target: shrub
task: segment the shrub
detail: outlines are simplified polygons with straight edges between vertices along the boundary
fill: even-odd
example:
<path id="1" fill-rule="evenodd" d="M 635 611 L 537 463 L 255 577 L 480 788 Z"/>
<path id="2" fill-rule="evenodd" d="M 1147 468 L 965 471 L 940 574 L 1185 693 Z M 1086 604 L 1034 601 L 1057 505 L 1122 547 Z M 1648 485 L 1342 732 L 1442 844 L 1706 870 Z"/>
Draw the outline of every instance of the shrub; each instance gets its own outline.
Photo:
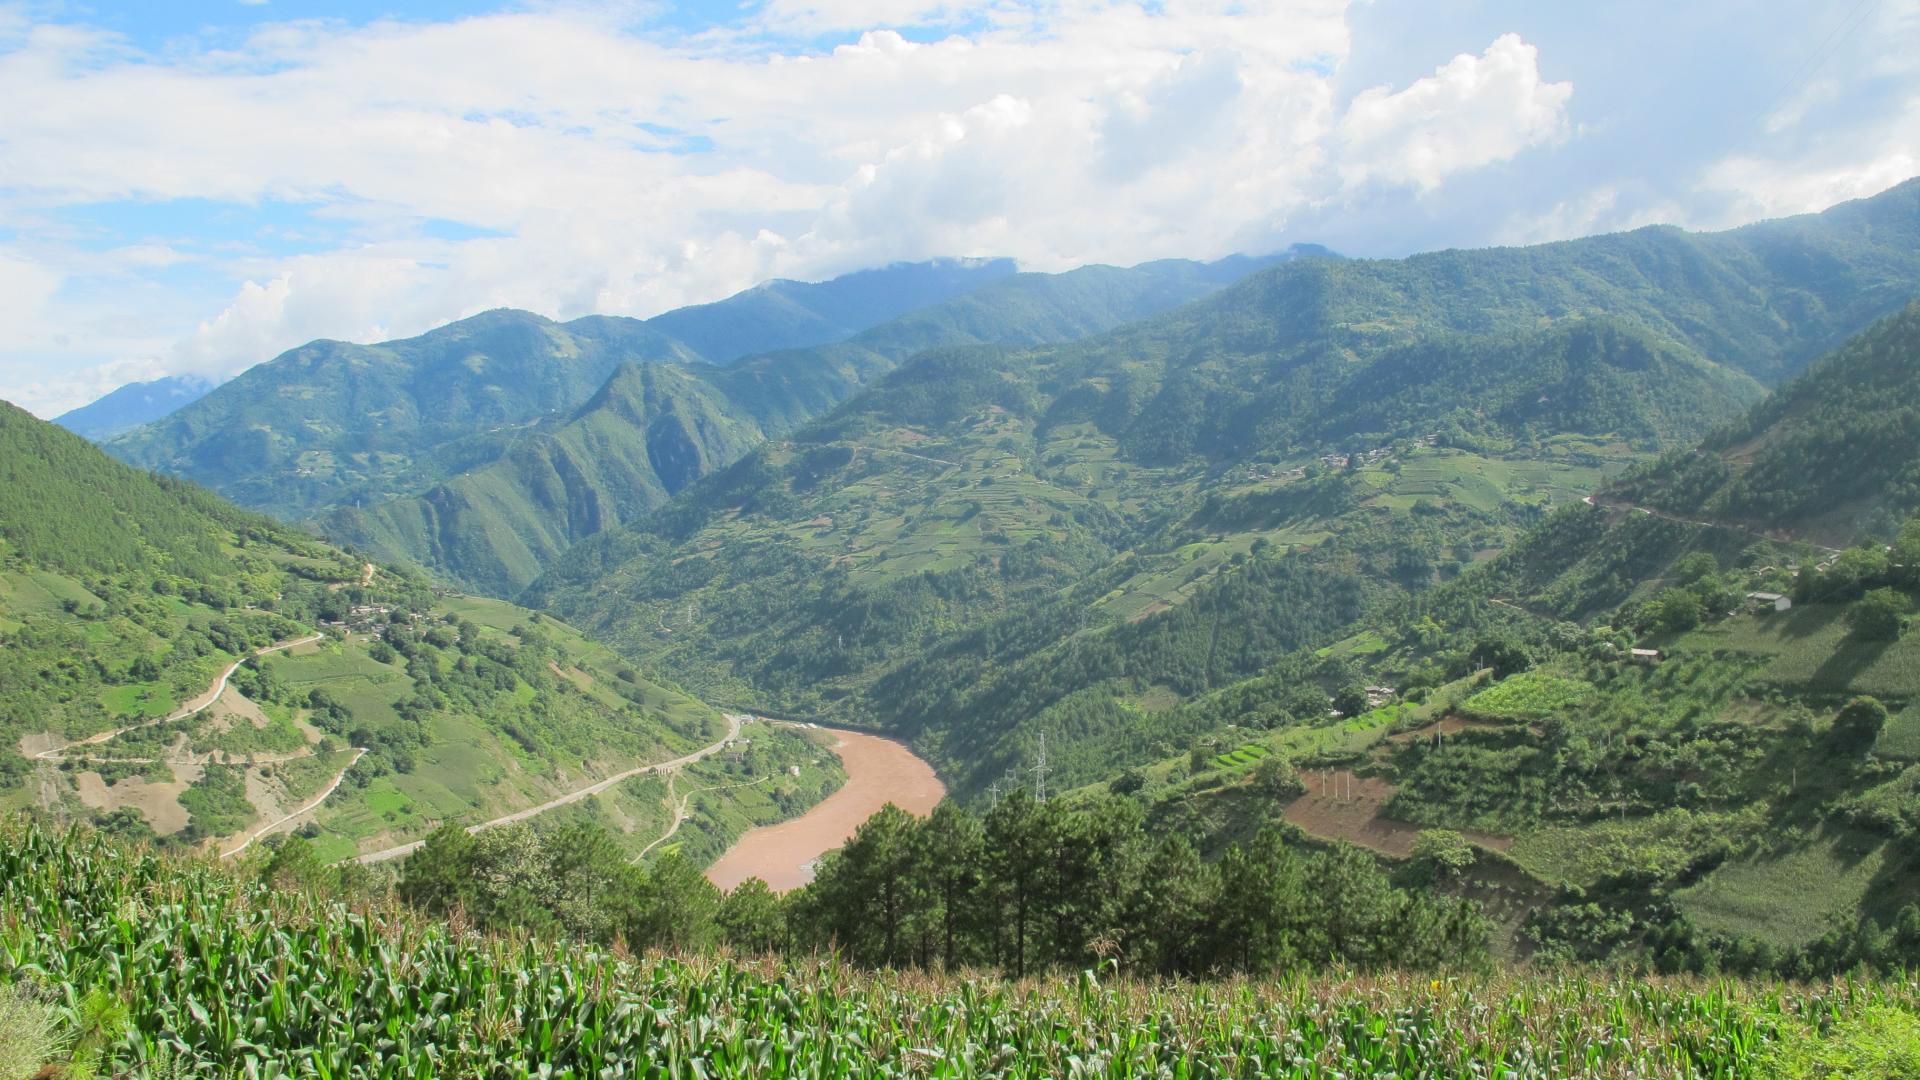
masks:
<path id="1" fill-rule="evenodd" d="M 1892 588 L 1880 588 L 1868 592 L 1851 606 L 1847 613 L 1847 623 L 1855 636 L 1869 641 L 1893 641 L 1900 637 L 1906 626 L 1908 607 L 1906 598 Z"/>
<path id="2" fill-rule="evenodd" d="M 1837 714 L 1831 730 L 1831 737 L 1836 746 L 1846 752 L 1862 755 L 1872 748 L 1886 724 L 1889 716 L 1887 708 L 1873 697 L 1861 697 L 1853 700 Z"/>

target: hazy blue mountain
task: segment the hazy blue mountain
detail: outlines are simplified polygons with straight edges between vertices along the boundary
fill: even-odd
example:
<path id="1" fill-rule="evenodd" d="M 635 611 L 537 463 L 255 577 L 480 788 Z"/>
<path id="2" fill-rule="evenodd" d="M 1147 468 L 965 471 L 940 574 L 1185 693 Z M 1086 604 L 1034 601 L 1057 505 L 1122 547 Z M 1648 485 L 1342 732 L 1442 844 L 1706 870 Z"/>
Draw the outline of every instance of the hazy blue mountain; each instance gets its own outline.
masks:
<path id="1" fill-rule="evenodd" d="M 1015 261 L 1002 259 L 939 259 L 854 272 L 818 284 L 776 279 L 716 303 L 679 308 L 648 320 L 650 326 L 682 342 L 708 361 L 722 365 L 758 353 L 834 342 L 917 309 L 938 303 L 1016 273 Z"/>
<path id="2" fill-rule="evenodd" d="M 204 377 L 190 374 L 167 376 L 150 381 L 126 384 L 90 403 L 56 417 L 54 422 L 89 439 L 102 440 L 162 418 L 202 397 L 213 389 L 217 383 Z"/>

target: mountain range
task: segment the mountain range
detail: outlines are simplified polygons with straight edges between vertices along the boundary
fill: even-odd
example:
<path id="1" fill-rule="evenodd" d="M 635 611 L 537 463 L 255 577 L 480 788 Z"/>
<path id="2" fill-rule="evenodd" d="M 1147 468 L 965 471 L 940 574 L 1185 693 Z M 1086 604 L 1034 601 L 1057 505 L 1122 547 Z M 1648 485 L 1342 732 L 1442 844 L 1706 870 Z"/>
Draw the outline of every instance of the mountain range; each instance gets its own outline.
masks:
<path id="1" fill-rule="evenodd" d="M 368 346 L 316 341 L 249 370 L 186 409 L 104 444 L 122 460 L 191 478 L 246 506 L 317 527 L 388 557 L 408 559 L 497 594 L 525 584 L 565 544 L 647 508 L 715 465 L 729 463 L 752 442 L 787 429 L 843 399 L 872 376 L 920 348 L 971 341 L 1048 342 L 1112 326 L 1193 299 L 1264 263 L 1238 258 L 1209 265 L 1172 261 L 1131 269 L 1091 267 L 1065 275 L 1016 274 L 1007 260 L 949 260 L 856 274 L 817 285 L 776 282 L 721 302 L 642 321 L 596 316 L 559 324 L 525 312 L 491 311 L 410 340 Z M 863 332 L 833 345 L 815 345 L 822 337 L 855 329 Z M 647 375 L 625 369 L 664 362 L 675 370 Z M 747 344 L 783 350 L 740 359 Z M 903 305 L 930 303 L 898 316 Z"/>
<path id="2" fill-rule="evenodd" d="M 195 778 L 98 758 L 80 740 L 108 731 L 130 761 L 162 758 L 145 730 L 230 658 L 344 620 L 340 644 L 255 662 L 242 687 L 257 722 L 154 724 L 183 755 L 305 753 L 349 779 L 317 825 L 330 858 L 419 837 L 435 822 L 526 806 L 582 778 L 715 737 L 720 707 L 874 729 L 908 740 L 966 805 L 1036 786 L 1075 808 L 1117 805 L 1200 860 L 1276 827 L 1295 845 L 1370 849 L 1398 882 L 1473 900 L 1491 921 L 1498 954 L 1818 975 L 1884 952 L 1920 882 L 1920 667 L 1909 632 L 1920 543 L 1920 181 L 1822 213 L 1701 235 L 1662 227 L 1536 246 L 1361 261 L 1303 249 L 1278 258 L 1025 274 L 997 262 L 898 268 L 815 287 L 780 283 L 665 322 L 489 313 L 402 343 L 303 346 L 108 447 L 215 491 L 121 466 L 50 426 L 9 414 L 0 531 L 0 631 L 13 645 L 6 685 L 58 678 L 6 702 L 7 798 L 175 837 L 238 837 L 262 805 L 297 801 L 312 775 L 270 790 L 209 755 Z M 763 765 L 796 783 L 710 811 L 697 850 L 819 798 L 836 778 L 769 726 Z M 672 788 L 624 793 L 553 819 L 643 835 L 674 805 Z M 504 599 L 435 592 L 436 576 Z"/>

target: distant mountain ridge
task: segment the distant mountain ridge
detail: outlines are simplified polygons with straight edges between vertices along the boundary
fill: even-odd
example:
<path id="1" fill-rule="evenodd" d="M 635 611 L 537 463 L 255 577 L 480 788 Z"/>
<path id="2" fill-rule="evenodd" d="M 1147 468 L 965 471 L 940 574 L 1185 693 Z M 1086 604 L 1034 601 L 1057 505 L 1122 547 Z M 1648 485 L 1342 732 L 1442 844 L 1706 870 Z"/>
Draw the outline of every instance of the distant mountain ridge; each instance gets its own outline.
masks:
<path id="1" fill-rule="evenodd" d="M 1015 260 L 946 258 L 853 272 L 818 284 L 775 279 L 719 302 L 675 309 L 647 320 L 650 326 L 682 342 L 707 361 L 723 365 L 760 353 L 825 344 L 1019 272 Z"/>
<path id="2" fill-rule="evenodd" d="M 476 315 L 412 338 L 367 345 L 321 340 L 303 345 L 248 370 L 205 397 L 149 426 L 109 440 L 107 450 L 127 462 L 189 478 L 246 506 L 289 520 L 419 492 L 439 480 L 496 457 L 515 429 L 585 403 L 622 362 L 702 362 L 716 359 L 648 320 L 592 315 L 562 324 L 523 310 L 498 309 Z M 730 362 L 746 347 L 788 348 L 830 341 L 895 317 L 901 306 L 949 296 L 1007 277 L 1016 269 L 1009 260 L 945 260 L 885 267 L 816 284 L 772 282 L 721 301 L 658 316 Z"/>
<path id="3" fill-rule="evenodd" d="M 838 343 L 759 356 L 724 367 L 702 364 L 623 364 L 575 414 L 525 430 L 492 462 L 448 479 L 420 495 L 334 510 L 316 523 L 324 534 L 390 558 L 412 560 L 478 589 L 499 595 L 515 594 L 573 543 L 658 506 L 690 483 L 831 408 L 901 361 L 928 348 L 985 343 L 1025 346 L 1070 340 L 1154 314 L 1206 294 L 1273 260 L 1241 257 L 1206 265 L 1171 259 L 1128 269 L 1095 265 L 1056 275 L 1020 273 L 919 310 Z"/>
<path id="4" fill-rule="evenodd" d="M 1659 228 L 1526 248 L 1441 252 L 1398 260 L 1306 259 L 1280 264 L 1170 312 L 1077 341 L 1028 349 L 973 347 L 923 352 L 835 410 L 692 486 L 660 509 L 576 544 L 521 595 L 728 700 L 895 729 L 978 789 L 1018 757 L 1018 740 L 1043 725 L 1121 740 L 1140 714 L 1130 697 L 1160 686 L 1184 695 L 1256 673 L 1279 652 L 1331 643 L 1327 635 L 1393 597 L 1410 598 L 1511 540 L 1540 508 L 1594 490 L 1615 469 L 1695 441 L 1744 413 L 1770 384 L 1920 292 L 1920 184 L 1907 184 L 1863 204 L 1714 235 Z"/>
<path id="5" fill-rule="evenodd" d="M 88 404 L 61 414 L 53 422 L 96 442 L 117 435 L 162 418 L 204 396 L 218 385 L 212 380 L 196 374 L 167 376 L 149 381 L 126 384 Z"/>

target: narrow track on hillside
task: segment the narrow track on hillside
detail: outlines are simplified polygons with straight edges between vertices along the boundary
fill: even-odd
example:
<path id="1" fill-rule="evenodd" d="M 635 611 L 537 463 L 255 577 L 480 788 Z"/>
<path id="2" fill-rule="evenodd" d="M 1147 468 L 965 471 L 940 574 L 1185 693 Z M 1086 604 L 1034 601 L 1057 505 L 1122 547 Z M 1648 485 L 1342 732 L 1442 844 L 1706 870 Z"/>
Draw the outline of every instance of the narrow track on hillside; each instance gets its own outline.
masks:
<path id="1" fill-rule="evenodd" d="M 1652 508 L 1624 502 L 1602 501 L 1595 496 L 1587 496 L 1581 501 L 1600 509 L 1636 512 L 1672 522 L 1697 527 L 1718 529 L 1738 533 L 1755 539 L 1778 543 L 1804 543 L 1828 555 L 1837 555 L 1841 553 L 1841 549 L 1792 536 L 1784 531 L 1771 535 L 1744 526 L 1718 521 L 1692 519 Z"/>
<path id="2" fill-rule="evenodd" d="M 237 856 L 263 836 L 317 809 L 340 786 L 348 772 L 368 750 L 355 747 L 352 756 L 330 783 L 308 802 L 294 811 L 252 832 L 237 846 L 220 854 L 221 859 L 229 859 Z"/>
<path id="3" fill-rule="evenodd" d="M 743 723 L 749 718 L 740 714 L 725 714 L 729 725 L 727 734 L 715 743 L 683 756 L 663 762 L 632 768 L 566 793 L 544 803 L 468 827 L 467 832 L 476 833 L 503 825 L 524 821 L 562 806 L 571 804 L 605 791 L 626 780 L 641 775 L 676 771 L 720 751 L 738 738 Z M 422 840 L 358 856 L 356 861 L 366 865 L 409 855 L 426 842 Z"/>
<path id="4" fill-rule="evenodd" d="M 756 786 L 773 778 L 769 776 L 732 784 L 718 784 L 692 789 L 676 801 L 674 784 L 678 773 L 668 773 L 668 793 L 665 801 L 669 811 L 670 821 L 666 831 L 640 851 L 631 861 L 637 863 L 656 847 L 668 841 L 677 834 L 680 825 L 690 818 L 688 808 L 693 797 L 704 792 L 728 790 Z"/>
<path id="5" fill-rule="evenodd" d="M 233 674 L 245 663 L 268 654 L 324 640 L 325 634 L 315 634 L 263 647 L 237 659 L 229 665 L 199 698 L 190 700 L 188 704 L 170 714 L 93 735 L 34 754 L 35 759 L 57 761 L 72 748 L 101 744 L 125 733 L 189 718 L 211 707 L 225 691 Z"/>

